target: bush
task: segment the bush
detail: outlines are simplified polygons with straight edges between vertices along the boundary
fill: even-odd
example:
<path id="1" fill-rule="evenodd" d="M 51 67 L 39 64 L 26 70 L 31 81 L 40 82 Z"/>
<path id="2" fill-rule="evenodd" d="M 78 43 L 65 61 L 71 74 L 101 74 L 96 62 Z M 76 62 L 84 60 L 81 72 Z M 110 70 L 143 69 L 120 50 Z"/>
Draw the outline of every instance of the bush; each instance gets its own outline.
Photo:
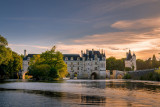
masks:
<path id="1" fill-rule="evenodd" d="M 125 71 L 131 71 L 133 70 L 129 67 L 125 67 Z"/>
<path id="2" fill-rule="evenodd" d="M 127 74 L 124 75 L 123 79 L 131 79 L 131 75 L 127 73 Z"/>
<path id="3" fill-rule="evenodd" d="M 146 74 L 145 76 L 141 76 L 140 79 L 143 80 L 157 81 L 160 81 L 160 73 L 155 71 L 156 72 Z"/>

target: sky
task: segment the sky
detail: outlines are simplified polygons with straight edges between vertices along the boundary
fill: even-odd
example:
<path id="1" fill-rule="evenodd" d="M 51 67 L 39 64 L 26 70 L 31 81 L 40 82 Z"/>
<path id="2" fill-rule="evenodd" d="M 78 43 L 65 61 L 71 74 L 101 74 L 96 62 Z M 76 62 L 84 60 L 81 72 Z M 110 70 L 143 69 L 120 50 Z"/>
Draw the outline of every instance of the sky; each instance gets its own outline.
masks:
<path id="1" fill-rule="evenodd" d="M 129 49 L 136 54 L 137 58 L 146 59 L 150 57 L 154 54 L 159 57 L 158 53 L 160 53 L 160 0 L 0 0 L 0 34 L 7 39 L 9 43 L 9 47 L 14 51 L 20 54 L 23 54 L 25 48 L 28 54 L 35 53 L 33 54 L 38 54 L 47 50 L 51 49 L 52 46 L 56 45 L 57 49 L 64 54 L 79 54 L 81 50 L 92 49 L 99 50 L 103 49 L 105 52 L 107 57 L 113 56 L 117 58 L 125 58 Z"/>

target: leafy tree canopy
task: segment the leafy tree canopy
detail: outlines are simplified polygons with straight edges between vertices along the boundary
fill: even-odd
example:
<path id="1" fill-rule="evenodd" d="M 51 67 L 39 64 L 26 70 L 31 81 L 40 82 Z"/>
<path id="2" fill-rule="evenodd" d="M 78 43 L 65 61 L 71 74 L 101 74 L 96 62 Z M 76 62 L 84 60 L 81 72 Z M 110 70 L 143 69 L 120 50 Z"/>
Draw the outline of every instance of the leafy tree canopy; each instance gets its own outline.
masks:
<path id="1" fill-rule="evenodd" d="M 18 78 L 18 72 L 21 70 L 22 66 L 22 60 L 21 56 L 17 54 L 18 53 L 12 51 L 9 47 L 6 47 L 8 44 L 7 40 L 3 37 L 0 35 L 0 79 L 3 79 L 7 77 L 8 78 Z"/>
<path id="2" fill-rule="evenodd" d="M 4 39 L 4 37 L 0 35 L 0 45 L 4 45 L 7 46 L 8 45 L 8 41 L 7 41 L 5 37 Z"/>
<path id="3" fill-rule="evenodd" d="M 32 59 L 31 57 L 29 69 L 29 74 L 33 76 L 33 78 L 45 80 L 43 79 L 51 79 L 51 80 L 55 78 L 61 78 L 65 77 L 68 73 L 67 70 L 67 66 L 63 60 L 63 56 L 61 52 L 54 50 L 56 49 L 55 45 L 51 50 L 41 53 L 43 54 L 37 55 L 35 55 Z"/>

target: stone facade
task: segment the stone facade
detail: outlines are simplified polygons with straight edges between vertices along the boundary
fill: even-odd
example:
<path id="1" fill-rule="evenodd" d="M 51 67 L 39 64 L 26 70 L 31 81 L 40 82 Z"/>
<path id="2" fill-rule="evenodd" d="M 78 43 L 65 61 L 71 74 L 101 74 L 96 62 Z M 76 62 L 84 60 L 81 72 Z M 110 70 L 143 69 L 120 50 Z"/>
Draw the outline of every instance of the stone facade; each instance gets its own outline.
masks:
<path id="1" fill-rule="evenodd" d="M 106 77 L 106 60 L 105 53 L 98 51 L 90 50 L 86 50 L 86 53 L 83 53 L 83 51 L 81 51 L 81 56 L 78 54 L 63 54 L 63 59 L 67 65 L 67 69 L 70 75 L 70 78 L 73 79 L 76 75 L 78 79 L 105 79 Z M 24 51 L 23 67 L 22 72 L 22 77 L 23 79 L 25 74 L 28 70 L 30 58 L 34 57 L 32 56 L 38 54 L 26 54 L 26 51 Z"/>
<path id="2" fill-rule="evenodd" d="M 23 63 L 22 68 L 23 66 L 22 70 L 22 74 L 21 72 L 22 76 L 22 79 L 25 79 L 25 75 L 28 71 L 29 64 L 30 58 L 31 58 L 35 55 L 38 55 L 36 54 L 28 54 L 27 56 L 26 50 L 24 50 L 24 54 Z"/>
<path id="3" fill-rule="evenodd" d="M 106 77 L 106 60 L 105 53 L 101 52 L 100 54 L 100 51 L 94 51 L 93 49 L 91 50 L 86 50 L 86 53 L 83 53 L 83 51 L 81 51 L 81 56 L 78 54 L 64 54 L 63 57 L 64 55 L 64 60 L 67 65 L 67 68 L 70 75 L 71 80 L 72 79 L 77 75 L 77 78 L 80 79 L 105 79 Z"/>
<path id="4" fill-rule="evenodd" d="M 130 49 L 128 54 L 127 52 L 126 54 L 125 67 L 128 67 L 132 69 L 134 68 L 134 72 L 137 68 L 136 65 L 136 56 L 134 52 L 132 56 Z"/>

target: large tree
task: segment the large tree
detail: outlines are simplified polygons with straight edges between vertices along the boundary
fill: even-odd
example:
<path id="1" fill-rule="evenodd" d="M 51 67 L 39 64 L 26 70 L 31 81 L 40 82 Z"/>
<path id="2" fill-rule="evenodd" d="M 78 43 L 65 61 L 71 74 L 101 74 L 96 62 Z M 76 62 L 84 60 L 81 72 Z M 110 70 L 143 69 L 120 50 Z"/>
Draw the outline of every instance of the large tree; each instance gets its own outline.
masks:
<path id="1" fill-rule="evenodd" d="M 37 55 L 32 58 L 31 57 L 29 69 L 29 74 L 33 76 L 33 78 L 38 79 L 43 79 L 41 80 L 47 79 L 51 80 L 57 78 L 62 78 L 66 76 L 68 72 L 67 71 L 67 66 L 63 60 L 63 56 L 60 52 L 55 50 L 55 46 L 50 50 L 45 52 L 39 55 Z"/>
<path id="2" fill-rule="evenodd" d="M 22 67 L 22 60 L 21 56 L 14 52 L 8 47 L 7 48 L 8 43 L 6 39 L 0 35 L 0 79 L 4 79 L 5 77 L 10 78 L 16 78 L 18 77 L 18 73 Z M 14 76 L 15 73 L 17 76 Z"/>
<path id="3" fill-rule="evenodd" d="M 109 70 L 119 70 L 123 71 L 125 66 L 124 63 L 124 58 L 120 59 L 116 59 L 115 57 L 110 57 L 106 59 L 106 69 Z"/>

